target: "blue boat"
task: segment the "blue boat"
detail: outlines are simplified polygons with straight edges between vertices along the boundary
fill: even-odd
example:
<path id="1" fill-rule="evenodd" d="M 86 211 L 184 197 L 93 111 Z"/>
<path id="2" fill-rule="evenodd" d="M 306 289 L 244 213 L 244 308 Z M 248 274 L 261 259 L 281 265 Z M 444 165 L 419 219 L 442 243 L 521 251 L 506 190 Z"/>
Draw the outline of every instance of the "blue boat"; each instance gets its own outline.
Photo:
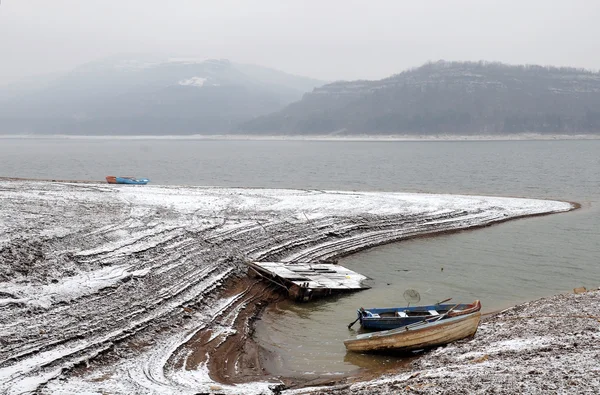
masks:
<path id="1" fill-rule="evenodd" d="M 124 184 L 143 185 L 147 184 L 150 180 L 146 178 L 141 178 L 139 179 L 134 177 L 118 176 L 107 176 L 106 179 L 108 183 L 115 184 Z"/>
<path id="2" fill-rule="evenodd" d="M 443 315 L 443 319 L 473 313 L 481 310 L 481 304 L 478 299 L 474 303 L 468 304 L 439 304 L 407 307 L 385 308 L 373 308 L 367 309 L 361 308 L 357 310 L 358 318 L 363 329 L 374 330 L 389 330 L 423 321 L 432 318 Z"/>

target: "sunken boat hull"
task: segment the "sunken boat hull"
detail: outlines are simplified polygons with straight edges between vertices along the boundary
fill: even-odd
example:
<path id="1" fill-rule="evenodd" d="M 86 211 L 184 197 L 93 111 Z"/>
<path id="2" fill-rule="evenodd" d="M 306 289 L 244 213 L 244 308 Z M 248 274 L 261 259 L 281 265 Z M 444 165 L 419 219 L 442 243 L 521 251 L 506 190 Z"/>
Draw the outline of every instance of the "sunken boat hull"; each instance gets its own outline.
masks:
<path id="1" fill-rule="evenodd" d="M 262 278 L 275 284 L 287 292 L 288 296 L 295 301 L 305 302 L 320 297 L 346 292 L 351 292 L 371 288 L 363 283 L 367 278 L 362 275 L 340 265 L 309 262 L 247 262 L 250 275 Z"/>
<path id="2" fill-rule="evenodd" d="M 402 352 L 406 352 L 430 348 L 443 345 L 475 335 L 481 318 L 481 314 L 478 310 L 477 312 L 444 319 L 431 322 L 424 321 L 424 322 L 390 330 L 357 335 L 355 338 L 344 341 L 345 346 L 348 351 L 359 352 L 382 352 L 387 351 Z"/>

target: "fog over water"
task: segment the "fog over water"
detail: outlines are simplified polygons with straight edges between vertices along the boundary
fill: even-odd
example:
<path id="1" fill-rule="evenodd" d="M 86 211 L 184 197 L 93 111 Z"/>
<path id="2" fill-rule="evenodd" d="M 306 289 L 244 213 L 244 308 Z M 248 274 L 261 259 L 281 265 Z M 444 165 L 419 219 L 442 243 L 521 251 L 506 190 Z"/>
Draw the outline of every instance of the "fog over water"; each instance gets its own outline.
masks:
<path id="1" fill-rule="evenodd" d="M 600 36 L 600 3 L 593 0 L 563 1 L 525 0 L 496 1 L 460 0 L 449 2 L 402 2 L 391 0 L 372 2 L 354 0 L 302 1 L 262 0 L 258 1 L 226 0 L 216 2 L 183 0 L 170 1 L 144 0 L 103 1 L 98 0 L 3 0 L 0 6 L 0 47 L 3 53 L 0 68 L 0 85 L 32 75 L 67 71 L 83 63 L 121 53 L 148 53 L 199 58 L 226 58 L 239 62 L 259 64 L 298 74 L 326 80 L 353 79 L 379 79 L 431 60 L 486 60 L 517 64 L 522 63 L 581 67 L 600 69 L 600 56 L 595 38 Z"/>

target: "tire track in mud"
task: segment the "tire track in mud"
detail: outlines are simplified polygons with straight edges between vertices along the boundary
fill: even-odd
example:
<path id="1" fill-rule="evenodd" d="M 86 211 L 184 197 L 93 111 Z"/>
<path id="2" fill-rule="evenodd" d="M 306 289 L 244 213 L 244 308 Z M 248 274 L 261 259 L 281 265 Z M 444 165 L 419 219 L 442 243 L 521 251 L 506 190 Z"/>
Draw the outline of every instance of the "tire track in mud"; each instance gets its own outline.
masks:
<path id="1" fill-rule="evenodd" d="M 258 279 L 245 277 L 232 281 L 227 287 L 223 297 L 242 288 L 246 288 L 236 298 L 235 302 L 215 315 L 213 320 L 204 327 L 198 329 L 194 336 L 178 348 L 178 353 L 174 353 L 170 359 L 170 371 L 168 375 L 175 376 L 177 369 L 194 370 L 205 364 L 212 379 L 218 382 L 231 382 L 240 383 L 265 379 L 265 373 L 261 366 L 257 345 L 251 340 L 254 329 L 252 323 L 260 313 L 269 303 L 284 297 L 275 291 L 273 286 Z"/>

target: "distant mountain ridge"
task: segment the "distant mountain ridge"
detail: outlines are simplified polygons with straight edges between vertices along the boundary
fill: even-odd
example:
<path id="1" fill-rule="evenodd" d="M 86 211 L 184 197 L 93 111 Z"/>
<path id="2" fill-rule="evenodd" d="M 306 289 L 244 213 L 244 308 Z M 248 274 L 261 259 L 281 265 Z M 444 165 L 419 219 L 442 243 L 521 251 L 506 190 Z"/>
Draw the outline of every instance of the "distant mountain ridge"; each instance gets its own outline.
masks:
<path id="1" fill-rule="evenodd" d="M 66 74 L 43 76 L 0 88 L 0 134 L 155 135 L 219 134 L 368 136 L 399 135 L 430 136 L 459 135 L 499 135 L 532 133 L 550 135 L 600 134 L 600 73 L 580 69 L 534 66 L 516 66 L 486 62 L 434 62 L 376 81 L 340 81 L 324 85 L 323 81 L 297 76 L 260 66 L 240 64 L 224 60 L 177 59 L 152 56 L 117 56 L 83 65 Z"/>
<path id="2" fill-rule="evenodd" d="M 322 135 L 351 135 L 355 134 L 378 135 L 490 135 L 528 133 L 551 134 L 600 134 L 600 73 L 579 69 L 536 66 L 513 66 L 499 63 L 481 62 L 452 62 L 438 61 L 377 81 L 341 81 L 325 85 L 305 94 L 302 99 L 275 113 L 258 117 L 242 124 L 236 131 L 249 134 Z"/>
<path id="3" fill-rule="evenodd" d="M 276 111 L 301 98 L 302 94 L 325 82 L 297 76 L 260 66 L 239 64 L 224 60 L 167 59 L 150 56 L 117 56 L 80 66 L 66 74 L 40 80 L 39 88 L 35 88 L 35 79 L 0 89 L 0 134 L 134 134 L 138 135 L 173 134 L 218 134 L 227 133 L 241 122 Z"/>

